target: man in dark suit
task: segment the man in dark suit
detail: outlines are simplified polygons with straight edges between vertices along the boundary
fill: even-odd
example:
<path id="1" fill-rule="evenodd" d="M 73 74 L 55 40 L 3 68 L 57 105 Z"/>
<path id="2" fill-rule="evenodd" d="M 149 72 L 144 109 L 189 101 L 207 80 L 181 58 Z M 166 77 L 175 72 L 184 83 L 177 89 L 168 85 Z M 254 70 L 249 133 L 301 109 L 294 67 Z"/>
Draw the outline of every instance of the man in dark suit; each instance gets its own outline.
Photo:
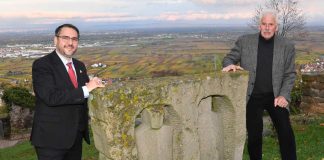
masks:
<path id="1" fill-rule="evenodd" d="M 236 42 L 234 47 L 229 54 L 224 57 L 223 64 L 223 71 L 227 72 L 230 71 L 242 70 L 243 68 L 249 72 L 249 81 L 246 100 L 247 100 L 246 121 L 248 136 L 248 150 L 251 160 L 258 160 L 262 159 L 262 137 L 263 123 L 262 119 L 263 111 L 267 110 L 277 131 L 279 141 L 281 157 L 284 160 L 296 160 L 296 148 L 294 135 L 290 124 L 288 106 L 290 99 L 290 93 L 293 87 L 295 78 L 296 77 L 294 59 L 295 61 L 295 49 L 293 44 L 286 39 L 280 36 L 275 34 L 278 30 L 277 15 L 275 11 L 265 11 L 261 16 L 259 27 L 260 32 L 256 34 L 252 34 L 241 36 Z M 240 66 L 236 65 L 240 62 Z"/>
<path id="2" fill-rule="evenodd" d="M 55 30 L 54 42 L 56 49 L 51 53 L 34 61 L 32 68 L 32 72 L 33 86 L 36 98 L 36 104 L 33 124 L 31 136 L 31 142 L 34 146 L 39 160 L 80 160 L 82 155 L 82 138 L 90 145 L 89 137 L 88 122 L 88 114 L 87 99 L 91 91 L 98 87 L 104 87 L 101 80 L 95 77 L 89 81 L 85 64 L 71 57 L 76 53 L 79 39 L 79 32 L 78 28 L 70 24 L 63 24 Z"/>

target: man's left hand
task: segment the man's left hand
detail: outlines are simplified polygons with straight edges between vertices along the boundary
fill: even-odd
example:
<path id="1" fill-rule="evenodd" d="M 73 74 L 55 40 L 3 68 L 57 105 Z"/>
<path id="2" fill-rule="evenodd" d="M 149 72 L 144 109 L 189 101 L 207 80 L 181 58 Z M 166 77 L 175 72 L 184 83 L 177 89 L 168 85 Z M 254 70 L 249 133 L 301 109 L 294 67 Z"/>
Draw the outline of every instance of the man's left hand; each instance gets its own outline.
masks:
<path id="1" fill-rule="evenodd" d="M 101 79 L 97 77 L 95 77 L 91 79 L 90 80 L 87 84 L 86 82 L 86 86 L 89 92 L 91 92 L 93 89 L 105 87 L 105 85 L 103 84 Z"/>
<path id="2" fill-rule="evenodd" d="M 280 96 L 279 96 L 275 98 L 274 102 L 274 106 L 277 107 L 277 106 L 285 108 L 283 107 L 287 107 L 288 103 L 288 101 L 284 98 L 286 97 Z"/>

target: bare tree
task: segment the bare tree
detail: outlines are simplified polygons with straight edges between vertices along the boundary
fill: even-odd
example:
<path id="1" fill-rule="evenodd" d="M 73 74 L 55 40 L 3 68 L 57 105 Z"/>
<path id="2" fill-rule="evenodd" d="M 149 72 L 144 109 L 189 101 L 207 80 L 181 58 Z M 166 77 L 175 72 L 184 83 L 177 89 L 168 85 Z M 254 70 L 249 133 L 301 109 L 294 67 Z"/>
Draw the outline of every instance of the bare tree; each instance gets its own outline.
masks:
<path id="1" fill-rule="evenodd" d="M 305 28 L 306 22 L 305 14 L 301 11 L 303 10 L 298 8 L 298 0 L 267 0 L 264 5 L 264 6 L 259 5 L 256 9 L 255 11 L 255 15 L 252 19 L 252 24 L 251 22 L 250 26 L 255 29 L 259 26 L 260 17 L 264 9 L 268 9 L 275 10 L 278 12 L 278 16 L 279 22 L 278 20 L 279 28 L 277 35 L 278 34 L 282 36 L 287 37 L 294 39 L 302 38 L 306 36 L 307 36 L 307 32 Z"/>

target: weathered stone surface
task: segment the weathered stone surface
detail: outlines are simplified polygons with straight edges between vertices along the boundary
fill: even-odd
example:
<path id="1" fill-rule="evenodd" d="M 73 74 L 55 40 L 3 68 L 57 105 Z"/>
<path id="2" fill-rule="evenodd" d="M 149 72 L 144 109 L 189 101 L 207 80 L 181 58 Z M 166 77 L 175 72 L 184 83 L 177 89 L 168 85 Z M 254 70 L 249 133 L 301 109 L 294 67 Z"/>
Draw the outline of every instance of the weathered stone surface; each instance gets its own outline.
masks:
<path id="1" fill-rule="evenodd" d="M 21 107 L 16 105 L 12 105 L 9 113 L 10 117 L 10 121 L 11 129 L 13 129 L 16 131 L 17 131 L 30 128 L 32 127 L 33 113 L 31 110 L 32 109 Z"/>
<path id="2" fill-rule="evenodd" d="M 317 81 L 317 76 L 318 78 L 317 74 L 313 73 L 303 73 L 302 76 L 302 80 L 305 82 L 312 82 Z"/>
<path id="3" fill-rule="evenodd" d="M 317 103 L 319 104 L 315 107 L 317 107 L 317 112 L 318 110 L 317 114 L 318 113 L 324 114 L 324 103 Z"/>
<path id="4" fill-rule="evenodd" d="M 172 159 L 173 148 L 172 144 L 173 136 L 173 127 L 169 125 L 163 125 L 164 114 L 163 110 L 163 106 L 155 106 L 155 108 L 151 107 L 146 108 L 141 112 L 142 118 L 142 124 L 135 129 L 135 138 L 136 146 L 138 153 L 138 158 L 142 160 L 150 160 L 154 159 L 159 160 Z"/>
<path id="5" fill-rule="evenodd" d="M 324 98 L 324 90 L 319 90 L 318 98 L 319 97 Z"/>
<path id="6" fill-rule="evenodd" d="M 206 75 L 194 75 L 179 77 L 168 77 L 156 79 L 145 79 L 137 81 L 116 83 L 103 89 L 99 89 L 92 93 L 89 99 L 89 105 L 91 121 L 95 144 L 100 153 L 99 159 L 112 159 L 116 160 L 135 159 L 145 160 L 152 159 L 162 160 L 166 159 L 183 160 L 203 160 L 242 159 L 243 149 L 246 135 L 245 124 L 246 92 L 248 80 L 248 76 L 247 72 L 238 72 L 234 73 L 222 73 Z M 135 129 L 135 119 L 142 119 L 140 124 Z"/>
<path id="7" fill-rule="evenodd" d="M 300 107 L 304 112 L 308 112 L 310 109 L 310 105 L 308 103 L 302 102 L 301 101 Z"/>
<path id="8" fill-rule="evenodd" d="M 324 98 L 320 97 L 314 97 L 315 102 L 318 103 L 324 103 Z"/>
<path id="9" fill-rule="evenodd" d="M 4 114 L 0 114 L 0 140 L 2 139 L 6 139 L 10 138 L 11 133 L 10 130 L 11 132 L 10 125 L 10 119 L 8 114 L 6 113 L 2 113 Z"/>
<path id="10" fill-rule="evenodd" d="M 156 106 L 152 106 L 145 108 L 142 112 L 142 121 L 153 129 L 160 129 L 162 127 L 163 123 L 164 112 L 163 105 L 154 105 Z"/>
<path id="11" fill-rule="evenodd" d="M 302 94 L 303 92 L 302 99 L 301 108 L 304 112 L 311 113 L 324 113 L 324 106 L 322 105 L 324 102 L 324 85 L 323 81 L 324 73 L 314 73 L 310 74 L 302 74 L 302 77 L 304 81 L 303 89 Z"/>
<path id="12" fill-rule="evenodd" d="M 311 113 L 317 113 L 324 114 L 324 103 L 311 104 L 307 104 L 302 102 L 301 105 L 301 107 L 304 112 Z"/>
<path id="13" fill-rule="evenodd" d="M 313 82 L 305 82 L 303 83 L 303 87 L 308 88 L 316 88 L 320 90 L 324 90 L 324 83 L 320 83 L 320 82 L 315 81 Z"/>
<path id="14" fill-rule="evenodd" d="M 302 102 L 310 104 L 311 103 L 315 103 L 315 101 L 313 97 L 304 95 L 303 97 L 302 95 L 302 100 L 301 98 Z"/>
<path id="15" fill-rule="evenodd" d="M 318 82 L 323 83 L 324 83 L 324 73 L 319 73 L 317 78 Z"/>
<path id="16" fill-rule="evenodd" d="M 319 96 L 319 92 L 321 92 L 317 89 L 311 88 L 304 88 L 303 91 L 303 95 L 308 96 L 314 97 Z"/>

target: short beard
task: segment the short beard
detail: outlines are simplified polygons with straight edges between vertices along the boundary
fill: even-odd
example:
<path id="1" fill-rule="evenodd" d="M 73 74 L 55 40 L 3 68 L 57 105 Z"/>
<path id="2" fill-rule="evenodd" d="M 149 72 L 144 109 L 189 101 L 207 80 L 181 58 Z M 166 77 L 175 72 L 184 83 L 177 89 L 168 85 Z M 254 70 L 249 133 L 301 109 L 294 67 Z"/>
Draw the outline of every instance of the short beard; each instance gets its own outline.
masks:
<path id="1" fill-rule="evenodd" d="M 63 51 L 62 55 L 68 58 L 72 58 L 76 51 L 75 51 L 70 55 L 69 55 L 64 52 Z"/>
<path id="2" fill-rule="evenodd" d="M 67 58 L 72 58 L 73 56 L 77 51 L 77 48 L 74 52 L 73 51 L 71 55 L 66 54 L 65 52 L 60 50 L 61 49 L 56 48 L 56 51 L 57 49 L 59 53 L 63 56 Z"/>

